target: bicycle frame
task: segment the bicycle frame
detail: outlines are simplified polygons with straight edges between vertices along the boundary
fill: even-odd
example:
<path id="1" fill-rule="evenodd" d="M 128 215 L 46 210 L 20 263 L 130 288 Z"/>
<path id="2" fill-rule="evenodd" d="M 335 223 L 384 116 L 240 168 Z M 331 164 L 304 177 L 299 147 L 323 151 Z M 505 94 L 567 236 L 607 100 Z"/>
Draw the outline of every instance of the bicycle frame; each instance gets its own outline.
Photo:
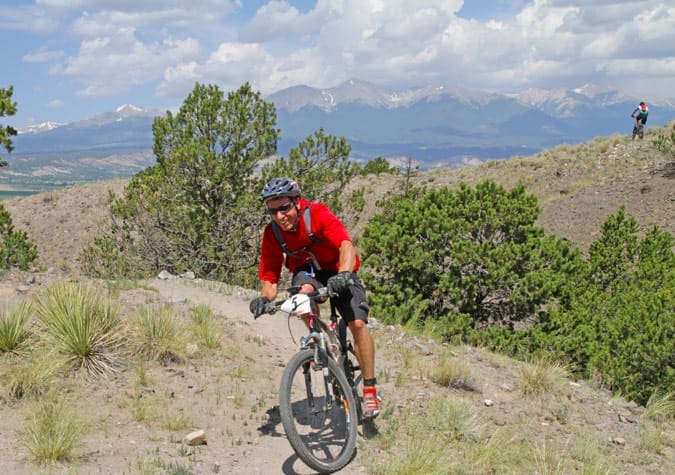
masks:
<path id="1" fill-rule="evenodd" d="M 360 403 L 361 399 L 358 393 L 358 378 L 355 378 L 355 372 L 360 370 L 360 366 L 354 365 L 348 354 L 355 354 L 352 344 L 347 338 L 347 324 L 337 312 L 333 300 L 330 300 L 330 314 L 329 323 L 324 322 L 313 310 L 311 304 L 313 299 L 328 297 L 327 288 L 321 288 L 306 294 L 297 293 L 283 301 L 278 302 L 273 305 L 289 316 L 306 320 L 310 333 L 300 339 L 300 349 L 307 348 L 314 348 L 314 363 L 323 368 L 326 364 L 324 358 L 332 357 L 342 369 L 351 387 L 357 405 L 358 420 L 360 424 L 363 420 L 363 410 Z M 309 400 L 311 388 L 307 387 Z M 332 395 L 332 390 L 327 385 L 327 389 Z M 292 292 L 297 289 L 292 288 L 287 291 Z M 329 386 L 330 381 L 324 381 Z M 327 343 L 327 338 L 331 340 Z"/>

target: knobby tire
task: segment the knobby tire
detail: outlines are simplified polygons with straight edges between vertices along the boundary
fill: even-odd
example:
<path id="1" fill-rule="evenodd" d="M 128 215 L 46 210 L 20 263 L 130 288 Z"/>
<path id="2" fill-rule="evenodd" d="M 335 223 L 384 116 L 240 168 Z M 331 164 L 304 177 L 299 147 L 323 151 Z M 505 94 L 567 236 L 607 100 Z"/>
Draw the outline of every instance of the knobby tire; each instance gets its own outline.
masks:
<path id="1" fill-rule="evenodd" d="M 335 396 L 332 407 L 326 407 L 328 397 L 322 369 L 316 370 L 309 365 L 314 359 L 314 349 L 307 348 L 296 353 L 289 361 L 282 375 L 279 398 L 280 415 L 288 440 L 298 456 L 306 465 L 320 473 L 333 473 L 343 468 L 352 460 L 356 452 L 356 444 L 358 419 L 357 408 L 351 388 L 344 374 L 333 359 L 326 357 L 327 368 Z M 311 393 L 313 397 L 314 409 L 309 408 L 309 392 L 305 380 L 308 374 L 311 381 Z"/>

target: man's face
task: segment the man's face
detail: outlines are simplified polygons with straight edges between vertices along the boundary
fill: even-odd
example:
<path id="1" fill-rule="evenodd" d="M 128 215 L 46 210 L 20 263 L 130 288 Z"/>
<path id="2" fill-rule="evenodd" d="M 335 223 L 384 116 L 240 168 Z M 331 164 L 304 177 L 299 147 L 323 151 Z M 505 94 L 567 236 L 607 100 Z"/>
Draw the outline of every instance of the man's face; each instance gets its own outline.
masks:
<path id="1" fill-rule="evenodd" d="M 271 217 L 283 231 L 291 231 L 296 226 L 298 218 L 298 209 L 296 204 L 288 197 L 281 197 L 268 200 L 265 204 L 267 210 Z"/>

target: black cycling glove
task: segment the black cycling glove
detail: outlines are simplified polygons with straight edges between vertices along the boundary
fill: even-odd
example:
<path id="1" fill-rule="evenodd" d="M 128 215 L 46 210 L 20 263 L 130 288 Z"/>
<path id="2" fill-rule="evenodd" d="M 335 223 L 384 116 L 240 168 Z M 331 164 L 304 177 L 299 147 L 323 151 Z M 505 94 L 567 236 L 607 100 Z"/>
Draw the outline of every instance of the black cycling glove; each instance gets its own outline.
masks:
<path id="1" fill-rule="evenodd" d="M 331 297 L 334 297 L 339 295 L 347 289 L 354 283 L 352 276 L 353 273 L 350 271 L 344 271 L 338 273 L 327 280 L 327 284 L 328 292 Z"/>
<path id="2" fill-rule="evenodd" d="M 266 312 L 266 308 L 270 301 L 267 297 L 262 296 L 254 299 L 250 302 L 249 307 L 250 312 L 253 314 L 254 318 L 258 318 L 261 315 Z"/>

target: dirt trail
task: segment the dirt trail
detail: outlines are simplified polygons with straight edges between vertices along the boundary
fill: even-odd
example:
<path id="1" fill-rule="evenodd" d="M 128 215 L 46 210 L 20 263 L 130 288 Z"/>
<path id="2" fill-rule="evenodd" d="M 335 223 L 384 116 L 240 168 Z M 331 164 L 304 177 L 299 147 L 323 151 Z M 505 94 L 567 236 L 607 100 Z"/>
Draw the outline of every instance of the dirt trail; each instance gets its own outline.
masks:
<path id="1" fill-rule="evenodd" d="M 240 379 L 249 404 L 244 405 L 242 419 L 250 419 L 242 422 L 219 420 L 210 416 L 215 408 L 200 403 L 198 395 L 193 393 L 193 418 L 204 422 L 195 425 L 207 431 L 208 445 L 199 448 L 200 469 L 195 473 L 206 473 L 216 465 L 222 467 L 223 473 L 244 474 L 304 474 L 313 473 L 295 455 L 284 434 L 283 427 L 275 409 L 278 395 L 277 389 L 284 366 L 295 350 L 289 331 L 289 321 L 280 315 L 265 315 L 254 321 L 248 309 L 248 303 L 254 294 L 250 291 L 234 288 L 231 295 L 209 289 L 207 284 L 182 280 L 156 280 L 148 281 L 149 286 L 156 289 L 164 302 L 187 299 L 187 306 L 199 304 L 209 305 L 217 315 L 224 315 L 229 325 L 234 327 L 234 336 L 242 346 L 251 346 L 258 349 L 242 351 L 243 359 L 249 367 Z M 357 460 L 340 472 L 346 475 L 364 473 Z M 205 374 L 201 382 L 202 386 L 196 385 L 201 389 L 218 384 Z M 298 322 L 292 322 L 291 328 L 296 339 L 303 333 Z M 249 407 L 250 402 L 258 402 L 260 412 L 251 413 Z M 213 378 L 218 379 L 218 371 L 214 371 Z M 236 440 L 238 436 L 242 438 L 241 445 Z M 215 392 L 223 388 L 212 387 Z M 209 394 L 208 389 L 199 392 Z M 228 438 L 228 432 L 234 436 Z"/>

